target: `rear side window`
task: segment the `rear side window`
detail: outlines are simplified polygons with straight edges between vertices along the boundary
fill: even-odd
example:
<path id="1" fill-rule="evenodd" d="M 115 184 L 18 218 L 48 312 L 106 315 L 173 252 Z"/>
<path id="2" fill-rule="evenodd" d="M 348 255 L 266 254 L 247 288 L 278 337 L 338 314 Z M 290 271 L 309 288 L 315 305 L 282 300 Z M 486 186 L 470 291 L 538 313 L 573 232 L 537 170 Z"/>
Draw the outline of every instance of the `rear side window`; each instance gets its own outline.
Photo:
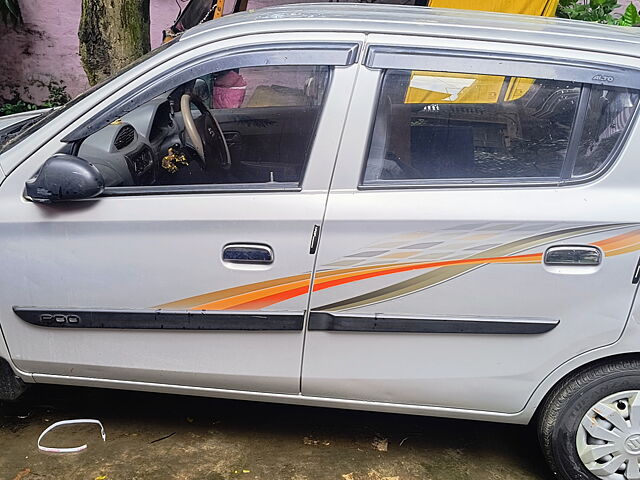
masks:
<path id="1" fill-rule="evenodd" d="M 456 183 L 465 184 L 513 181 L 560 181 L 571 141 L 577 141 L 576 123 L 583 84 L 568 81 L 489 75 L 428 71 L 388 70 L 385 74 L 380 94 L 371 143 L 363 180 L 363 184 L 410 183 Z M 592 87 L 573 174 L 586 176 L 604 165 L 630 119 L 637 102 L 637 94 L 624 89 Z M 607 125 L 611 123 L 603 117 L 616 118 L 615 134 Z M 597 101 L 606 90 L 608 99 L 604 104 Z"/>
<path id="2" fill-rule="evenodd" d="M 591 90 L 585 120 L 578 147 L 578 153 L 573 171 L 573 177 L 583 177 L 601 169 L 607 162 L 612 152 L 621 139 L 622 135 L 628 126 L 638 101 L 638 92 L 630 89 L 600 86 L 593 86 Z"/>

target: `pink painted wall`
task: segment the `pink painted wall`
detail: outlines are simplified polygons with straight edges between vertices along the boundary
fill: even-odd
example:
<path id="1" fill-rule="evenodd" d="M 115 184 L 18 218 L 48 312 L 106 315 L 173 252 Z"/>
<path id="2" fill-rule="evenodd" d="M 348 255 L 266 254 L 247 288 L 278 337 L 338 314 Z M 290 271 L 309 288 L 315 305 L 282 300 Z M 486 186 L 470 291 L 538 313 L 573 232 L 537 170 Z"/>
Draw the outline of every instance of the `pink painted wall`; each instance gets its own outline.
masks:
<path id="1" fill-rule="evenodd" d="M 632 0 L 618 0 L 619 7 L 615 10 L 614 9 L 614 13 L 617 13 L 621 14 L 625 12 L 624 11 L 629 4 L 632 3 Z M 636 1 L 638 0 L 633 0 L 634 5 L 638 7 L 640 6 L 640 2 Z"/>
<path id="2" fill-rule="evenodd" d="M 64 8 L 60 8 L 60 2 L 56 0 L 21 0 L 21 6 L 25 22 L 24 26 L 16 28 L 0 26 L 0 31 L 2 46 L 0 50 L 0 63 L 3 67 L 0 71 L 0 83 L 3 96 L 7 96 L 11 90 L 20 88 L 20 92 L 24 98 L 32 97 L 39 101 L 46 97 L 48 92 L 43 86 L 54 80 L 64 80 L 70 93 L 76 94 L 87 88 L 87 81 L 79 62 L 77 33 L 80 14 L 80 0 L 65 2 Z M 26 93 L 22 90 L 23 86 L 29 89 Z"/>
<path id="3" fill-rule="evenodd" d="M 81 0 L 21 0 L 21 6 L 24 22 L 23 26 L 15 28 L 0 25 L 0 64 L 4 66 L 0 71 L 0 95 L 8 98 L 13 90 L 18 90 L 24 99 L 40 103 L 48 97 L 48 90 L 45 86 L 52 81 L 62 81 L 66 85 L 68 93 L 73 97 L 85 90 L 89 86 L 80 62 L 78 32 L 81 8 Z M 151 0 L 151 38 L 152 48 L 161 44 L 163 30 L 172 24 L 179 11 L 176 0 Z"/>

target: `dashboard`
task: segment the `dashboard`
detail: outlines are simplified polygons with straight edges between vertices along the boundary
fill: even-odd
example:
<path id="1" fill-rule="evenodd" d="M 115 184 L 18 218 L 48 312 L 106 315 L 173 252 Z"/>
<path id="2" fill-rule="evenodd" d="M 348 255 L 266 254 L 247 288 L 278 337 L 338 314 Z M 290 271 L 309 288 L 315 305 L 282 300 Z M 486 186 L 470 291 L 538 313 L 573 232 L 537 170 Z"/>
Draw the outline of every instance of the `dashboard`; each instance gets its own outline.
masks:
<path id="1" fill-rule="evenodd" d="M 83 141 L 77 155 L 93 164 L 103 175 L 106 187 L 149 185 L 155 185 L 161 175 L 161 162 L 170 147 L 176 144 L 183 144 L 179 134 L 184 130 L 180 113 L 173 114 L 170 103 L 165 97 L 148 102 L 92 135 Z"/>

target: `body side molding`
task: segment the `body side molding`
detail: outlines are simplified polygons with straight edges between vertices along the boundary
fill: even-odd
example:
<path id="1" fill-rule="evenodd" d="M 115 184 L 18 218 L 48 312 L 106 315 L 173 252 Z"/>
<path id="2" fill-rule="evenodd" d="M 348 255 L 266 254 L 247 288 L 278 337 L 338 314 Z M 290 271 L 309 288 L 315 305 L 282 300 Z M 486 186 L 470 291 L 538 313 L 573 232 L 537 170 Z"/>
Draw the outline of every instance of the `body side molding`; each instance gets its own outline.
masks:
<path id="1" fill-rule="evenodd" d="M 304 312 L 248 312 L 228 311 L 140 309 L 106 309 L 27 307 L 14 306 L 13 310 L 23 321 L 40 327 L 59 328 L 143 329 L 192 330 L 228 330 L 251 331 L 302 331 Z"/>
<path id="2" fill-rule="evenodd" d="M 345 314 L 317 311 L 311 311 L 309 322 L 309 331 L 375 332 L 394 333 L 429 333 L 452 334 L 538 334 L 545 333 L 553 329 L 559 324 L 559 320 L 534 318 L 513 319 L 464 317 L 456 318 L 399 317 L 378 314 L 368 315 Z"/>

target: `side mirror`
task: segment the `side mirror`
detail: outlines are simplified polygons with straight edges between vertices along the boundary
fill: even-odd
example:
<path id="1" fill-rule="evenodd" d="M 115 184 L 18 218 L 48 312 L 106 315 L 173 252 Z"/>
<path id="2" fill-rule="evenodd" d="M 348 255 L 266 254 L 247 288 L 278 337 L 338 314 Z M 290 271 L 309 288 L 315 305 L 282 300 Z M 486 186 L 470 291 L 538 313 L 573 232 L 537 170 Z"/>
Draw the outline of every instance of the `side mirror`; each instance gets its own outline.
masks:
<path id="1" fill-rule="evenodd" d="M 206 104 L 210 103 L 211 93 L 208 85 L 205 80 L 201 78 L 197 78 L 194 83 L 193 90 L 193 94 L 201 98 Z"/>
<path id="2" fill-rule="evenodd" d="M 104 180 L 102 175 L 94 165 L 78 157 L 65 154 L 58 154 L 48 159 L 34 177 L 26 182 L 25 196 L 34 202 L 47 203 L 91 198 L 100 195 L 104 190 Z"/>

